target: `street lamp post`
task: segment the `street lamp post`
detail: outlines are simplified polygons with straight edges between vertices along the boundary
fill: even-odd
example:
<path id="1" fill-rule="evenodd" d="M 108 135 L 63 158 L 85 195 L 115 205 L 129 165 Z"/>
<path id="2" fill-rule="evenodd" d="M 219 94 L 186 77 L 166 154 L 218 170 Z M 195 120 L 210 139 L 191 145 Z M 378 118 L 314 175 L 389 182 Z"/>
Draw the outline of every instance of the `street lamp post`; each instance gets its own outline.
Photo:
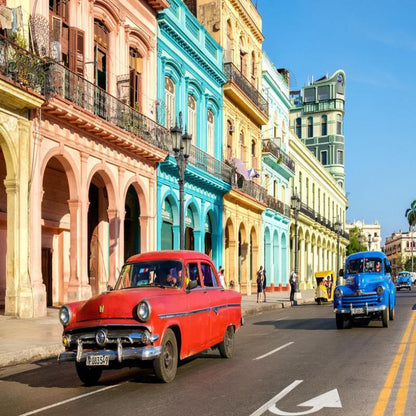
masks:
<path id="1" fill-rule="evenodd" d="M 294 245 L 294 270 L 296 275 L 298 278 L 298 222 L 298 216 L 300 209 L 301 201 L 299 197 L 296 192 L 291 196 L 291 208 L 293 209 L 294 213 L 295 223 L 294 228 L 295 226 Z M 297 294 L 299 291 L 299 282 L 297 277 L 296 289 Z"/>
<path id="2" fill-rule="evenodd" d="M 178 168 L 179 178 L 178 180 L 179 190 L 180 218 L 180 228 L 179 232 L 180 236 L 180 250 L 184 250 L 184 237 L 185 231 L 184 222 L 184 195 L 185 173 L 189 158 L 192 136 L 187 133 L 185 128 L 185 133 L 182 135 L 182 116 L 180 111 L 179 116 L 179 127 L 176 123 L 171 129 L 172 145 Z"/>
<path id="3" fill-rule="evenodd" d="M 372 238 L 371 234 L 368 234 L 368 241 L 369 251 L 371 251 L 371 248 Z"/>
<path id="4" fill-rule="evenodd" d="M 337 234 L 337 256 L 336 275 L 336 284 L 337 286 L 340 284 L 339 273 L 340 268 L 339 264 L 340 256 L 339 250 L 340 238 L 341 227 L 341 223 L 339 220 L 339 218 L 337 218 L 337 220 L 334 225 L 335 225 L 335 229 Z"/>

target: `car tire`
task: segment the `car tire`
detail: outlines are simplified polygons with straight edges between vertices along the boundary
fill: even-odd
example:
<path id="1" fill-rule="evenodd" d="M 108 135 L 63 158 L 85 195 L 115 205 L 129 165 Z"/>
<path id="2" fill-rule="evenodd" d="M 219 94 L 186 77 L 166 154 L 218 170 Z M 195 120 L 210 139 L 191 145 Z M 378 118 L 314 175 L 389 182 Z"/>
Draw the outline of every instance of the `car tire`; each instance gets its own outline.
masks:
<path id="1" fill-rule="evenodd" d="M 234 346 L 234 328 L 230 325 L 226 330 L 224 336 L 224 338 L 222 342 L 218 344 L 218 346 L 221 357 L 226 358 L 231 358 L 233 354 Z"/>
<path id="2" fill-rule="evenodd" d="M 395 308 L 393 308 L 389 310 L 389 320 L 393 321 L 395 316 Z"/>
<path id="3" fill-rule="evenodd" d="M 158 379 L 163 382 L 166 383 L 173 381 L 176 375 L 178 363 L 178 354 L 177 341 L 175 335 L 171 329 L 167 329 L 162 341 L 162 350 L 160 356 L 156 358 L 153 362 L 154 371 Z"/>
<path id="4" fill-rule="evenodd" d="M 344 329 L 344 324 L 345 322 L 344 315 L 340 314 L 336 314 L 336 325 L 337 329 Z"/>
<path id="5" fill-rule="evenodd" d="M 387 308 L 382 311 L 382 321 L 383 327 L 387 328 L 389 325 L 389 308 Z"/>
<path id="6" fill-rule="evenodd" d="M 76 370 L 77 374 L 79 378 L 84 384 L 89 386 L 97 383 L 102 374 L 102 368 L 98 367 L 92 367 L 86 366 L 85 362 L 75 362 Z"/>

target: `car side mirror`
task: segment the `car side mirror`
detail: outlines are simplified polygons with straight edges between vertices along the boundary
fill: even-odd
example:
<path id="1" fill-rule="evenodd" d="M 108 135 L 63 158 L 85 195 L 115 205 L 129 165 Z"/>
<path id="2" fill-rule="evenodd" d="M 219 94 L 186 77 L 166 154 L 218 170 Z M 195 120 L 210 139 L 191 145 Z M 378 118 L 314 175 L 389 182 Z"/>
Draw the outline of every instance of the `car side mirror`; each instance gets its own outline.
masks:
<path id="1" fill-rule="evenodd" d="M 195 288 L 195 286 L 196 288 L 198 284 L 196 280 L 192 280 L 188 283 L 187 288 L 189 290 L 191 290 Z"/>
<path id="2" fill-rule="evenodd" d="M 345 270 L 341 269 L 339 271 L 339 276 L 342 277 L 344 276 L 344 271 Z"/>

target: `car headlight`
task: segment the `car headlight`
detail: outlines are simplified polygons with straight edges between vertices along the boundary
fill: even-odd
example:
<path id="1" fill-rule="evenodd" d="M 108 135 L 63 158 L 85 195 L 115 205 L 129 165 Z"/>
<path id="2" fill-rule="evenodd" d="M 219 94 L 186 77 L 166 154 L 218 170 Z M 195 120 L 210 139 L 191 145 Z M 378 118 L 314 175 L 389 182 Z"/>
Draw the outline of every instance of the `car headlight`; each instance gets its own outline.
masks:
<path id="1" fill-rule="evenodd" d="M 335 297 L 341 297 L 343 296 L 343 292 L 340 288 L 336 288 L 334 293 L 335 295 Z"/>
<path id="2" fill-rule="evenodd" d="M 382 295 L 383 294 L 385 290 L 384 286 L 379 285 L 378 287 L 377 285 L 376 291 L 378 295 Z"/>
<path id="3" fill-rule="evenodd" d="M 70 322 L 72 317 L 72 313 L 70 308 L 66 305 L 65 305 L 61 307 L 59 313 L 59 319 L 61 323 L 63 326 L 67 326 Z"/>
<path id="4" fill-rule="evenodd" d="M 151 315 L 151 307 L 147 300 L 144 300 L 140 302 L 137 307 L 137 315 L 140 321 L 144 322 L 148 321 Z"/>

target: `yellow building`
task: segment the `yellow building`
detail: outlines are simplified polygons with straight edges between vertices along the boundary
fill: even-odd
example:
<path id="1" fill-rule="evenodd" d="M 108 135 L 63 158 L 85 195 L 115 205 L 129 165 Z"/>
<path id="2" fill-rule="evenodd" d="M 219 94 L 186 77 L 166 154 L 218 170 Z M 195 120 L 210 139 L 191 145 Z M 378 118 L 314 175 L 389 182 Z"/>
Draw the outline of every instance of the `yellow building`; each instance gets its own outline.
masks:
<path id="1" fill-rule="evenodd" d="M 290 229 L 291 265 L 294 269 L 295 259 L 295 225 L 297 225 L 297 266 L 299 277 L 300 289 L 309 289 L 314 287 L 314 273 L 318 271 L 337 269 L 337 257 L 339 252 L 338 268 L 341 268 L 345 258 L 346 248 L 349 242 L 348 235 L 345 231 L 347 200 L 344 190 L 304 144 L 291 132 L 289 141 L 291 158 L 295 161 L 296 169 L 292 184 L 293 193 L 292 203 L 295 195 L 299 198 L 297 224 L 293 214 Z M 292 209 L 292 214 L 296 211 Z"/>
<path id="2" fill-rule="evenodd" d="M 244 293 L 250 294 L 256 290 L 255 272 L 261 264 L 262 255 L 261 250 L 261 215 L 267 205 L 267 191 L 256 183 L 261 178 L 261 160 L 262 152 L 261 127 L 268 122 L 268 103 L 261 94 L 262 64 L 262 45 L 263 39 L 261 17 L 250 0 L 198 0 L 194 2 L 185 2 L 224 50 L 224 71 L 228 79 L 224 86 L 224 159 L 236 168 L 235 182 L 230 193 L 224 196 L 224 210 L 225 238 L 224 245 L 225 273 L 227 285 L 233 280 L 234 287 Z M 249 177 L 248 169 L 252 169 Z"/>

